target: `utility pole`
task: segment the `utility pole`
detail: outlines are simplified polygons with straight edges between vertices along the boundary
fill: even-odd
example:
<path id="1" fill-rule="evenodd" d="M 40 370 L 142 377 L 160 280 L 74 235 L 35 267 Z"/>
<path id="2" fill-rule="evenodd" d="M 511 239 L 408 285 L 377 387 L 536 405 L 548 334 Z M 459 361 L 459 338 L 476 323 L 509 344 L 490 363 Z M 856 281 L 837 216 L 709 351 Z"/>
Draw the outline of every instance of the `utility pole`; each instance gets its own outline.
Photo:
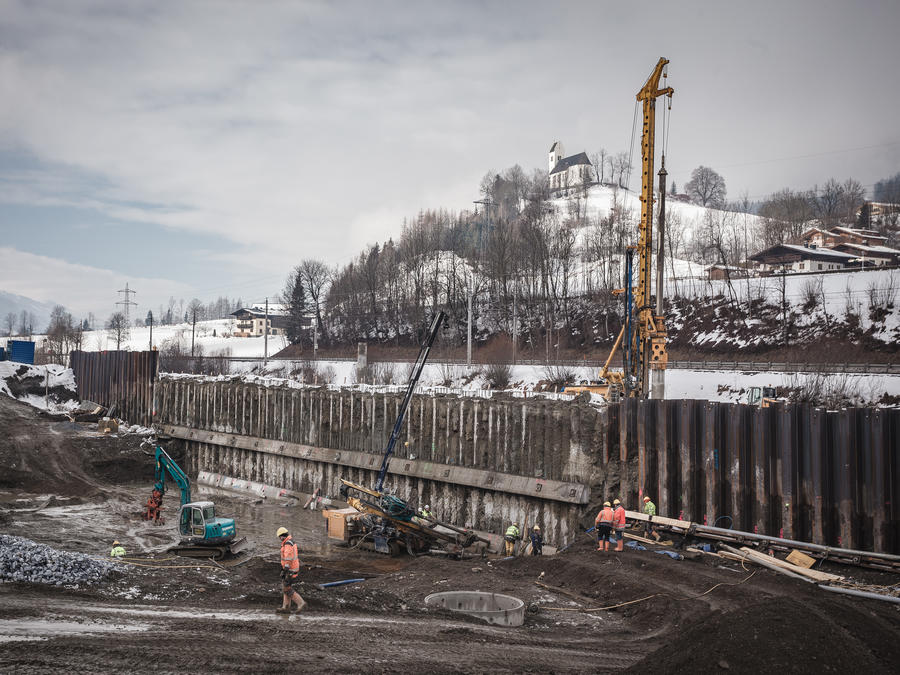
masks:
<path id="1" fill-rule="evenodd" d="M 192 338 L 191 355 L 193 358 L 195 351 L 195 337 L 196 315 L 196 309 L 193 310 L 192 325 Z"/>
<path id="2" fill-rule="evenodd" d="M 473 299 L 474 289 L 476 282 L 476 272 L 473 268 L 471 280 L 468 291 L 467 306 L 467 366 L 471 366 L 472 362 L 472 343 L 473 321 Z M 488 199 L 474 201 L 477 216 L 477 204 L 483 204 L 487 227 L 490 228 L 490 207 L 496 204 Z M 477 262 L 480 263 L 483 253 L 483 249 L 484 228 L 481 228 L 478 238 L 477 249 Z"/>
<path id="3" fill-rule="evenodd" d="M 124 313 L 126 325 L 130 327 L 130 306 L 137 306 L 137 303 L 130 300 L 130 294 L 136 294 L 136 291 L 131 290 L 127 282 L 126 281 L 125 288 L 116 291 L 121 294 L 124 293 L 125 298 L 124 301 L 119 301 L 114 304 L 124 306 Z"/>
<path id="4" fill-rule="evenodd" d="M 513 323 L 512 340 L 512 361 L 514 365 L 516 364 L 517 352 L 517 286 L 518 278 L 515 276 L 514 281 Z"/>
<path id="5" fill-rule="evenodd" d="M 473 298 L 472 285 L 474 282 L 474 271 L 473 273 L 473 277 L 470 283 L 468 291 L 467 308 L 468 306 L 467 331 L 467 366 L 472 366 L 472 314 Z"/>
<path id="6" fill-rule="evenodd" d="M 153 316 L 152 311 L 149 312 L 150 326 L 149 348 L 152 352 L 153 344 L 152 336 L 153 328 Z"/>
<path id="7" fill-rule="evenodd" d="M 267 341 L 269 329 L 268 326 L 269 319 L 268 318 L 268 299 L 266 296 L 265 302 L 264 331 L 264 367 L 267 363 Z"/>

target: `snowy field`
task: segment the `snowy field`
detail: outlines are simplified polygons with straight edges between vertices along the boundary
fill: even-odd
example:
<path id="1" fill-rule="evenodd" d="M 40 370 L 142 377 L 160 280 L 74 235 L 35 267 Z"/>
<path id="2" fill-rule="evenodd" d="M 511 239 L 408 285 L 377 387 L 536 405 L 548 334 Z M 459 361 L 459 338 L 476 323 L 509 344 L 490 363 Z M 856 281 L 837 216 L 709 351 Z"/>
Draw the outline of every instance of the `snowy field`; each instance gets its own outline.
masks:
<path id="1" fill-rule="evenodd" d="M 666 372 L 666 399 L 692 399 L 738 403 L 745 402 L 750 387 L 774 386 L 781 390 L 820 385 L 821 375 L 779 372 L 764 372 L 672 369 Z M 483 372 L 484 366 L 474 366 L 470 371 L 465 365 L 427 364 L 420 379 L 419 388 L 424 394 L 429 392 L 490 397 L 492 393 Z M 861 374 L 857 375 L 838 375 L 826 375 L 827 386 L 854 393 L 860 402 L 878 401 L 884 394 L 900 398 L 900 375 Z M 327 383 L 333 386 L 372 386 L 357 382 L 355 361 L 322 361 L 315 362 L 318 373 L 326 373 Z M 510 389 L 527 395 L 552 375 L 545 366 L 511 366 L 512 375 Z M 270 362 L 266 371 L 258 364 L 242 363 L 245 377 L 261 381 L 276 380 L 288 375 L 300 362 Z M 378 364 L 394 374 L 395 389 L 402 389 L 412 364 L 405 362 Z M 598 369 L 590 367 L 575 367 L 566 369 L 576 374 L 576 381 L 596 379 Z"/>
<path id="2" fill-rule="evenodd" d="M 811 385 L 816 376 L 781 372 L 755 372 L 696 370 L 668 370 L 666 376 L 666 399 L 693 399 L 728 402 L 745 402 L 749 387 L 773 386 L 783 390 Z M 71 411 L 78 407 L 74 400 L 75 382 L 73 372 L 59 365 L 31 366 L 10 362 L 0 362 L 0 395 L 10 396 L 36 407 L 53 412 Z M 435 393 L 489 398 L 497 392 L 491 391 L 480 366 L 469 369 L 465 365 L 427 364 L 423 372 L 418 389 L 420 393 Z M 383 374 L 386 368 L 393 374 L 394 385 L 378 386 L 357 383 L 355 361 L 323 361 L 315 363 L 318 374 L 326 374 L 327 384 L 333 387 L 352 386 L 366 388 L 403 390 L 412 364 L 406 362 L 378 364 Z M 862 402 L 871 403 L 886 395 L 900 398 L 900 375 L 832 375 L 827 378 L 831 385 L 853 393 Z M 291 386 L 303 387 L 314 382 L 302 382 L 296 377 L 285 377 L 298 362 L 274 361 L 264 371 L 259 364 L 253 364 L 251 373 L 250 362 L 237 362 L 247 366 L 242 374 L 209 379 L 225 379 L 241 377 L 249 381 L 271 384 L 287 383 Z M 519 396 L 539 396 L 553 398 L 569 398 L 564 395 L 536 394 L 534 389 L 551 375 L 544 366 L 512 366 L 512 384 L 507 391 Z M 579 381 L 596 378 L 596 368 L 571 368 Z M 52 392 L 48 398 L 42 395 L 46 387 Z"/>
<path id="3" fill-rule="evenodd" d="M 220 355 L 239 357 L 263 357 L 265 348 L 263 337 L 238 338 L 233 336 L 235 321 L 231 319 L 210 320 L 196 323 L 195 343 L 201 347 L 205 356 Z M 154 326 L 152 330 L 152 345 L 159 349 L 171 342 L 178 341 L 189 353 L 191 345 L 191 336 L 192 328 L 190 322 L 167 326 Z M 116 339 L 106 329 L 84 332 L 82 349 L 86 351 L 116 350 Z M 150 327 L 131 327 L 128 336 L 122 343 L 121 349 L 137 351 L 150 349 Z M 288 343 L 284 336 L 268 336 L 268 354 L 271 355 L 285 348 Z M 34 338 L 37 350 L 41 349 L 47 336 L 37 334 Z M 0 338 L 0 346 L 4 346 L 8 338 Z"/>

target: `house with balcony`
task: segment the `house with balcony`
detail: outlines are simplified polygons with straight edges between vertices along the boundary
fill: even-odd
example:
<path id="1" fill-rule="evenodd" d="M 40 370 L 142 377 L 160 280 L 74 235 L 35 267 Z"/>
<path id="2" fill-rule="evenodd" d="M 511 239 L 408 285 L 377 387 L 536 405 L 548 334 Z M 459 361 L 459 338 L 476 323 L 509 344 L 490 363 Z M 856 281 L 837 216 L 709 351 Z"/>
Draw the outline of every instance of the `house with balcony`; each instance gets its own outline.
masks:
<path id="1" fill-rule="evenodd" d="M 840 270 L 852 265 L 859 256 L 831 249 L 789 244 L 778 244 L 750 257 L 757 269 L 764 273 L 778 273 L 785 272 L 789 273 L 818 272 Z"/>
<path id="2" fill-rule="evenodd" d="M 232 313 L 235 320 L 235 329 L 233 333 L 234 337 L 258 337 L 267 334 L 273 336 L 284 335 L 286 331 L 288 322 L 287 312 L 279 306 L 270 306 L 267 314 L 265 308 L 255 306 L 248 308 L 242 308 Z"/>

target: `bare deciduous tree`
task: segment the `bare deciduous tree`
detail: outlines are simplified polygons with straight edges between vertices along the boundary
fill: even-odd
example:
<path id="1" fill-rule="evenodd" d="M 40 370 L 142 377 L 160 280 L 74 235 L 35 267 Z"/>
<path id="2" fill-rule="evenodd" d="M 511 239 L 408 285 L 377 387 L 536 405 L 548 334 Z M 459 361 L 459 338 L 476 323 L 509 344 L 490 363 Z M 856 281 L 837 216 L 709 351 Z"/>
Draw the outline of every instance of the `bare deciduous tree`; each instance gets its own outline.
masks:
<path id="1" fill-rule="evenodd" d="M 327 339 L 328 330 L 322 319 L 322 305 L 328 287 L 332 278 L 332 272 L 323 261 L 311 258 L 303 260 L 297 268 L 300 277 L 305 285 L 305 290 L 314 310 L 319 332 L 323 339 Z"/>
<path id="2" fill-rule="evenodd" d="M 601 185 L 605 183 L 607 165 L 608 151 L 604 148 L 601 147 L 599 150 L 591 155 L 591 160 L 597 173 L 598 179 Z"/>
<path id="3" fill-rule="evenodd" d="M 713 169 L 701 165 L 693 170 L 690 180 L 685 185 L 685 191 L 695 202 L 705 206 L 720 206 L 724 205 L 727 193 L 724 178 Z"/>
<path id="4" fill-rule="evenodd" d="M 129 331 L 128 323 L 123 312 L 114 312 L 108 319 L 106 323 L 106 327 L 109 332 L 110 337 L 116 341 L 116 350 L 121 349 L 122 342 L 128 339 Z"/>
<path id="5" fill-rule="evenodd" d="M 626 188 L 627 177 L 632 167 L 630 161 L 629 157 L 627 152 L 623 151 L 616 154 L 610 161 L 614 179 L 616 180 L 619 187 Z"/>

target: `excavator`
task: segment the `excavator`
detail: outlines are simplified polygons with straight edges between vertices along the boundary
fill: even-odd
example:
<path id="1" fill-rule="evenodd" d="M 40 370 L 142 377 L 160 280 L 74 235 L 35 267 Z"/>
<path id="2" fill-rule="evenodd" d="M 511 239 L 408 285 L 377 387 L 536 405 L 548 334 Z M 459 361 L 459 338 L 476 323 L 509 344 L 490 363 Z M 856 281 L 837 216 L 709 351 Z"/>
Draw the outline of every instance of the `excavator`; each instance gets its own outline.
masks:
<path id="1" fill-rule="evenodd" d="M 780 401 L 778 389 L 774 387 L 768 386 L 760 387 L 754 386 L 749 388 L 747 399 L 747 403 L 752 406 L 757 406 L 761 408 L 767 408 L 775 405 Z"/>
<path id="2" fill-rule="evenodd" d="M 613 294 L 625 296 L 625 320 L 597 380 L 589 383 L 565 385 L 563 391 L 567 393 L 589 392 L 599 394 L 608 402 L 624 397 L 646 397 L 651 394 L 651 371 L 655 371 L 653 398 L 662 397 L 661 389 L 667 362 L 667 333 L 662 303 L 663 293 L 663 244 L 665 213 L 665 157 L 663 153 L 659 177 L 660 209 L 660 239 L 657 260 L 657 287 L 655 312 L 651 303 L 653 232 L 653 189 L 656 113 L 656 99 L 667 95 L 670 105 L 674 89 L 667 86 L 660 87 L 660 78 L 666 79 L 667 58 L 660 58 L 646 82 L 636 96 L 643 108 L 641 217 L 638 243 L 625 251 L 625 288 L 613 290 Z M 620 347 L 623 353 L 623 369 L 619 371 L 609 369 Z M 633 282 L 633 264 L 634 252 L 638 257 L 637 286 Z"/>
<path id="3" fill-rule="evenodd" d="M 168 549 L 169 553 L 189 557 L 213 558 L 217 560 L 234 557 L 246 547 L 246 538 L 236 539 L 236 527 L 234 519 L 217 516 L 214 503 L 210 501 L 192 501 L 190 482 L 186 474 L 163 448 L 157 439 L 148 444 L 155 447 L 156 468 L 155 473 L 155 483 L 143 519 L 151 520 L 156 524 L 164 524 L 161 514 L 162 501 L 166 491 L 166 475 L 179 487 L 181 494 L 181 503 L 178 520 L 178 531 L 183 538 L 179 545 Z"/>
<path id="4" fill-rule="evenodd" d="M 423 555 L 437 547 L 442 547 L 442 552 L 458 558 L 465 549 L 477 544 L 483 554 L 490 541 L 468 530 L 449 524 L 415 511 L 409 504 L 384 490 L 384 483 L 393 451 L 415 388 L 440 328 L 447 321 L 444 312 L 439 311 L 433 319 L 413 369 L 390 437 L 387 444 L 374 489 L 357 484 L 342 478 L 341 496 L 361 515 L 347 519 L 343 529 L 345 541 L 351 546 L 364 548 L 388 555 L 398 555 L 405 551 L 411 555 Z M 351 496 L 352 491 L 360 496 Z"/>

